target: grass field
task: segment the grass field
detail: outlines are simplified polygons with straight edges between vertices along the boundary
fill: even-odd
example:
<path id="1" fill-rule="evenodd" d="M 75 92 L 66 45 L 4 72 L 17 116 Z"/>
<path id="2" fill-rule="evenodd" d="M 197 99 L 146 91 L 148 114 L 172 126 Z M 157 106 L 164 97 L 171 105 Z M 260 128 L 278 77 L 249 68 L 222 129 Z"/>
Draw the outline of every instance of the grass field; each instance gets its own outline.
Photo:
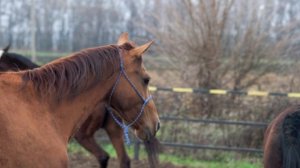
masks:
<path id="1" fill-rule="evenodd" d="M 259 158 L 256 159 L 258 160 L 251 160 L 251 161 L 246 159 L 242 160 L 235 160 L 230 158 L 230 156 L 224 158 L 223 160 L 219 161 L 214 161 L 196 160 L 191 158 L 185 157 L 181 157 L 173 155 L 164 154 L 160 154 L 159 159 L 160 157 L 160 162 L 166 162 L 174 164 L 174 165 L 183 166 L 190 168 L 261 168 L 262 166 L 261 162 Z M 69 144 L 68 149 L 69 153 L 77 153 L 88 156 L 90 155 L 88 152 L 77 143 L 73 141 Z M 109 144 L 104 144 L 106 145 L 102 145 L 105 150 L 106 151 L 113 157 L 117 157 L 113 147 Z M 134 151 L 133 150 L 133 146 L 131 145 L 132 146 L 126 148 L 131 158 L 133 158 Z M 140 151 L 140 159 L 146 159 L 146 154 L 144 151 Z"/>

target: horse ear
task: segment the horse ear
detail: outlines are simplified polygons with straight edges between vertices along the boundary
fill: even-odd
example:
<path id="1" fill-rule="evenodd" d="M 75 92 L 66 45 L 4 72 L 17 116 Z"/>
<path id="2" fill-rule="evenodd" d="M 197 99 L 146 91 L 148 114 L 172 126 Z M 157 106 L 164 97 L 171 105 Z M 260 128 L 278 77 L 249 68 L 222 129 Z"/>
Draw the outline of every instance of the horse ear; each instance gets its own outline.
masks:
<path id="1" fill-rule="evenodd" d="M 7 53 L 10 47 L 10 44 L 1 50 L 0 51 L 0 56 L 1 58 L 3 54 Z"/>
<path id="2" fill-rule="evenodd" d="M 3 49 L 4 53 L 7 53 L 9 49 L 11 44 L 10 44 Z"/>
<path id="3" fill-rule="evenodd" d="M 129 33 L 125 32 L 121 34 L 118 40 L 117 44 L 120 45 L 121 45 L 129 41 L 128 34 Z"/>
<path id="4" fill-rule="evenodd" d="M 143 45 L 137 47 L 129 51 L 130 53 L 130 55 L 134 56 L 138 56 L 138 57 L 140 56 L 147 51 L 149 47 L 153 44 L 153 41 L 151 41 Z"/>

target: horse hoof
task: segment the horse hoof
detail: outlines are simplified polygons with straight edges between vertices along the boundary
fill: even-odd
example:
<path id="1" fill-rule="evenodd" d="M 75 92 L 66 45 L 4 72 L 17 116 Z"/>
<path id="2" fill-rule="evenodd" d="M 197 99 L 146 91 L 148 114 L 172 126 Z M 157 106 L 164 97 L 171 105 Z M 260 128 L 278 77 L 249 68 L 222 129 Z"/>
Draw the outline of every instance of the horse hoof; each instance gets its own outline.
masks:
<path id="1" fill-rule="evenodd" d="M 130 160 L 128 159 L 129 160 L 125 160 L 121 161 L 120 166 L 122 168 L 130 168 Z"/>
<path id="2" fill-rule="evenodd" d="M 106 157 L 102 157 L 98 159 L 99 163 L 101 166 L 101 168 L 107 168 L 109 157 L 110 156 L 104 156 Z"/>

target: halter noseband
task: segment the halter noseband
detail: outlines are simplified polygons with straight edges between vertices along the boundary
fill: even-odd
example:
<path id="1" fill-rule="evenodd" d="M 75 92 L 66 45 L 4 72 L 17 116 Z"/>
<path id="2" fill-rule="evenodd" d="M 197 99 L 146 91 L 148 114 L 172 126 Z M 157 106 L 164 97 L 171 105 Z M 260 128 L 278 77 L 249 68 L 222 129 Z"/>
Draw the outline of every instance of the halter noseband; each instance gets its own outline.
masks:
<path id="1" fill-rule="evenodd" d="M 145 99 L 142 95 L 138 90 L 136 86 L 132 83 L 127 74 L 124 67 L 124 63 L 122 57 L 120 49 L 118 47 L 118 51 L 120 60 L 120 72 L 115 83 L 114 84 L 111 92 L 109 98 L 108 105 L 110 105 L 106 107 L 106 111 L 107 109 L 114 120 L 123 130 L 125 140 L 126 144 L 130 144 L 130 141 L 128 133 L 130 127 L 137 122 L 142 115 L 144 111 L 145 106 L 147 105 L 152 98 L 152 95 L 151 95 Z M 140 111 L 134 120 L 128 124 L 126 124 L 118 119 L 113 112 L 111 106 L 110 107 L 112 97 L 114 92 L 115 92 L 117 86 L 118 86 L 120 79 L 123 74 L 124 77 L 129 83 L 138 96 L 140 97 L 143 102 L 143 104 Z"/>

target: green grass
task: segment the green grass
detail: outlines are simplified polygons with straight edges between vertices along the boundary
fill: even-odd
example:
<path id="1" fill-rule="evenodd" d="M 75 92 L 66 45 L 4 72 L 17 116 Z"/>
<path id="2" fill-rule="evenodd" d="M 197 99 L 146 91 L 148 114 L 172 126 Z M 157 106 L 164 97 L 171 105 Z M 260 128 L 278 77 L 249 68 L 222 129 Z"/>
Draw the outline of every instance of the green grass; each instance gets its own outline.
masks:
<path id="1" fill-rule="evenodd" d="M 174 155 L 166 154 L 160 154 L 159 158 L 161 163 L 165 163 L 166 162 L 174 164 L 174 165 L 183 166 L 190 168 L 261 168 L 262 166 L 258 158 L 253 161 L 246 160 L 239 160 L 231 159 L 233 158 L 229 155 L 224 156 L 221 161 L 215 161 L 211 161 L 199 160 L 187 157 L 182 157 Z M 86 156 L 90 155 L 89 153 L 78 144 L 74 141 L 72 141 L 68 146 L 68 152 L 71 153 L 78 153 L 83 155 Z M 114 150 L 113 146 L 110 144 L 104 144 L 102 146 L 106 152 L 108 152 L 110 156 L 115 157 L 116 157 L 116 153 Z M 129 146 L 131 147 L 126 147 L 128 153 L 131 158 L 133 158 L 134 151 L 133 149 L 133 145 Z M 140 159 L 147 159 L 146 154 L 144 150 L 140 150 L 140 156 L 139 154 Z"/>
<path id="2" fill-rule="evenodd" d="M 160 160 L 164 162 L 169 162 L 175 165 L 186 166 L 190 168 L 260 168 L 263 166 L 259 163 L 250 163 L 249 161 L 245 160 L 233 160 L 228 159 L 221 161 L 210 161 L 198 160 L 186 157 L 185 158 L 176 156 L 162 154 L 161 156 L 160 154 Z"/>

